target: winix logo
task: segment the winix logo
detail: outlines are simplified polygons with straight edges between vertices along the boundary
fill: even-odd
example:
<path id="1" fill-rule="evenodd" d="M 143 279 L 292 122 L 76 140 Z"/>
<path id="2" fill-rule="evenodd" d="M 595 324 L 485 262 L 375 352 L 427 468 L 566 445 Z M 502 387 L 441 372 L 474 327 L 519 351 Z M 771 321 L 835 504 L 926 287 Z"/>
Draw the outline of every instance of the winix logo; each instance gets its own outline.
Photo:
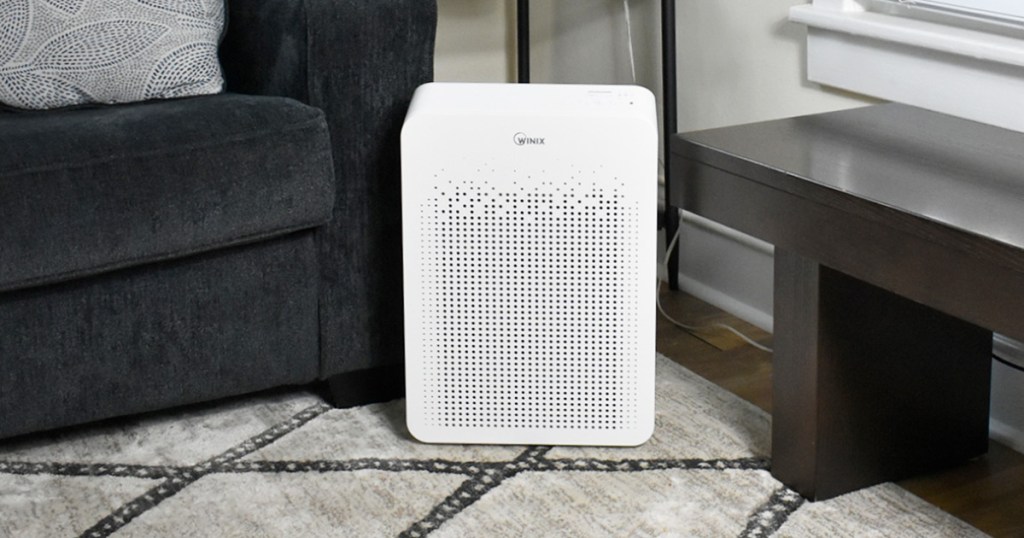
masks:
<path id="1" fill-rule="evenodd" d="M 528 137 L 525 133 L 519 132 L 513 136 L 514 143 L 518 146 L 531 145 L 545 145 L 545 138 Z"/>

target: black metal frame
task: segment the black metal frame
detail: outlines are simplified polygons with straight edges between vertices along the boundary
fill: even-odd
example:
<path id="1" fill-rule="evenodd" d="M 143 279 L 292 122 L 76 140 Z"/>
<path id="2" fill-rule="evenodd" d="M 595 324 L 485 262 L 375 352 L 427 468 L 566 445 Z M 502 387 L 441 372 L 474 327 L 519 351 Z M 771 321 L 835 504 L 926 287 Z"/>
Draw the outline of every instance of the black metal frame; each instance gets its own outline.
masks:
<path id="1" fill-rule="evenodd" d="M 677 80 L 675 0 L 661 0 L 663 99 L 663 152 L 665 215 L 664 223 L 666 248 L 680 226 L 679 213 L 671 203 L 670 188 L 671 166 L 670 137 L 677 132 Z M 677 243 L 676 249 L 671 253 L 666 261 L 668 283 L 671 290 L 678 290 L 678 270 L 679 248 Z"/>
<path id="2" fill-rule="evenodd" d="M 665 183 L 664 187 L 665 209 L 664 222 L 666 246 L 675 234 L 679 225 L 678 211 L 671 204 L 669 176 L 671 167 L 669 144 L 669 137 L 677 132 L 677 92 L 675 14 L 675 0 L 662 0 L 661 7 L 663 98 L 663 156 Z M 517 77 L 519 83 L 530 83 L 530 73 L 529 0 L 517 0 Z M 672 253 L 667 261 L 669 287 L 674 290 L 678 288 L 678 249 Z"/>
<path id="3" fill-rule="evenodd" d="M 529 83 L 530 79 L 530 37 L 529 32 L 530 28 L 529 15 L 529 0 L 517 0 L 517 74 L 519 83 Z"/>

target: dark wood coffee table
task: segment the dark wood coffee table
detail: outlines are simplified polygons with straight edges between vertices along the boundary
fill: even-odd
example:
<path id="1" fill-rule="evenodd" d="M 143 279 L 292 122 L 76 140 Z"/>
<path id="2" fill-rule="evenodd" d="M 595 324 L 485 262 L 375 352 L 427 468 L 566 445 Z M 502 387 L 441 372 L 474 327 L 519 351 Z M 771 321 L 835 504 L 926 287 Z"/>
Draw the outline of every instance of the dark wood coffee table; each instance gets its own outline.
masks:
<path id="1" fill-rule="evenodd" d="M 673 204 L 775 244 L 773 424 L 772 474 L 809 499 L 825 499 L 866 486 L 965 461 L 987 451 L 992 330 L 1024 340 L 1024 135 L 905 106 L 890 104 L 858 109 L 684 134 L 672 139 Z"/>

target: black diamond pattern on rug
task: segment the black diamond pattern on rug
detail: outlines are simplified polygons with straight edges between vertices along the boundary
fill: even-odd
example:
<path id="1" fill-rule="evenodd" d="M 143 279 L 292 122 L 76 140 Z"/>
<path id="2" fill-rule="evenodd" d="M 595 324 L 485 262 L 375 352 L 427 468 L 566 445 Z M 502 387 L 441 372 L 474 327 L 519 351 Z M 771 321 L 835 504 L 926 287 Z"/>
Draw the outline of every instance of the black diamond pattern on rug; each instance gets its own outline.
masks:
<path id="1" fill-rule="evenodd" d="M 102 519 L 81 534 L 82 538 L 102 538 L 110 536 L 136 518 L 177 494 L 204 476 L 217 473 L 338 473 L 372 470 L 391 472 L 422 472 L 467 475 L 466 480 L 431 511 L 398 536 L 414 538 L 425 537 L 508 479 L 526 471 L 549 472 L 639 473 L 679 469 L 701 472 L 732 471 L 763 471 L 768 469 L 769 461 L 759 458 L 723 459 L 637 459 L 615 460 L 583 459 L 549 459 L 544 456 L 552 447 L 529 447 L 511 461 L 451 461 L 439 459 L 415 460 L 361 458 L 350 460 L 290 461 L 240 461 L 241 458 L 273 443 L 330 410 L 329 406 L 320 403 L 215 457 L 191 467 L 108 464 L 82 464 L 0 461 L 0 473 L 27 475 L 97 476 L 159 478 L 162 482 Z M 782 488 L 753 513 L 742 536 L 770 536 L 801 503 L 802 499 L 790 490 Z M 769 524 L 765 524 L 764 511 L 770 511 L 773 516 Z"/>
<path id="2" fill-rule="evenodd" d="M 147 419 L 129 418 L 117 423 L 0 444 L 0 535 L 123 536 L 272 536 L 323 535 L 431 537 L 560 534 L 576 535 L 827 536 L 836 535 L 975 536 L 977 531 L 890 483 L 821 503 L 808 503 L 769 475 L 769 417 L 761 411 L 662 357 L 658 363 L 656 434 L 647 444 L 635 448 L 433 445 L 415 442 L 404 428 L 404 400 L 349 409 L 333 409 L 308 392 L 249 398 L 184 412 L 180 410 Z"/>

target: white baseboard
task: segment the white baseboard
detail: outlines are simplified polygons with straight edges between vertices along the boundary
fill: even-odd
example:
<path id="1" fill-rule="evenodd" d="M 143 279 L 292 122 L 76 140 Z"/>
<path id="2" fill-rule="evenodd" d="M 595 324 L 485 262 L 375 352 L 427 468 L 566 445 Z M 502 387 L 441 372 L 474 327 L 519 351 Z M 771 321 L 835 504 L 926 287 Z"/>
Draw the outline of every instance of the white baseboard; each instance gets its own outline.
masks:
<path id="1" fill-rule="evenodd" d="M 1019 452 L 1024 453 L 1024 385 L 1024 373 L 995 361 L 993 367 L 990 424 L 990 438 L 1010 447 Z M 997 334 L 994 340 L 994 348 L 999 356 L 1012 363 L 1019 362 L 1022 357 L 1021 344 Z"/>
<path id="2" fill-rule="evenodd" d="M 1018 452 L 1024 453 L 1024 432 L 1018 427 L 1012 426 L 996 419 L 990 417 L 989 426 L 989 438 Z"/>
<path id="3" fill-rule="evenodd" d="M 772 328 L 772 307 L 773 249 L 771 245 L 694 214 L 684 212 L 681 224 L 682 230 L 679 242 L 680 256 L 679 286 L 684 291 L 700 299 L 770 332 Z"/>
<path id="4" fill-rule="evenodd" d="M 995 334 L 993 340 L 993 352 L 1001 358 L 1018 366 L 1024 368 L 1024 343 L 1022 343 L 1000 334 Z"/>
<path id="5" fill-rule="evenodd" d="M 772 332 L 773 322 L 773 316 L 749 304 L 680 273 L 679 278 L 679 289 L 705 302 L 713 305 L 751 324 L 768 332 Z"/>

